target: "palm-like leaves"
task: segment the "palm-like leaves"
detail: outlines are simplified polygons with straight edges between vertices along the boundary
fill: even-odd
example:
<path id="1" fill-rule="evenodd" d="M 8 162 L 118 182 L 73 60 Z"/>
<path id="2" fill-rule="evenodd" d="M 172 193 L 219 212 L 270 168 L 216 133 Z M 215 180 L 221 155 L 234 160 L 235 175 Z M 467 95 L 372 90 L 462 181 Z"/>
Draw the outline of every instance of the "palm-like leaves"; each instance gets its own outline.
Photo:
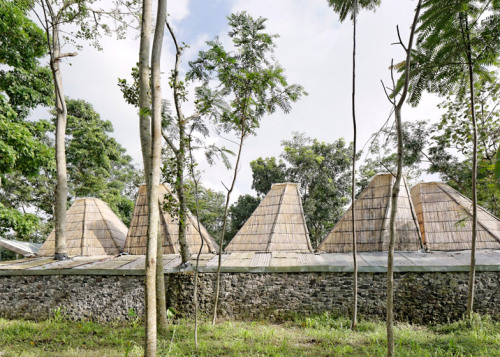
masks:
<path id="1" fill-rule="evenodd" d="M 353 0 L 327 0 L 330 7 L 332 7 L 333 11 L 339 14 L 340 21 L 343 22 L 349 14 L 351 19 L 353 15 Z M 361 10 L 372 10 L 374 11 L 381 1 L 379 0 L 357 0 L 357 14 Z"/>
<path id="2" fill-rule="evenodd" d="M 443 1 L 437 0 L 426 0 L 423 5 L 423 12 L 417 32 L 417 47 L 413 54 L 411 66 L 410 92 L 409 101 L 414 105 L 418 104 L 424 91 L 432 92 L 441 95 L 452 93 L 463 95 L 467 87 L 468 76 L 467 61 L 468 42 L 470 42 L 471 55 L 474 75 L 477 78 L 488 78 L 491 74 L 487 68 L 498 63 L 498 56 L 500 49 L 500 1 L 480 0 L 476 1 L 456 0 Z M 470 41 L 465 37 L 468 29 Z"/>

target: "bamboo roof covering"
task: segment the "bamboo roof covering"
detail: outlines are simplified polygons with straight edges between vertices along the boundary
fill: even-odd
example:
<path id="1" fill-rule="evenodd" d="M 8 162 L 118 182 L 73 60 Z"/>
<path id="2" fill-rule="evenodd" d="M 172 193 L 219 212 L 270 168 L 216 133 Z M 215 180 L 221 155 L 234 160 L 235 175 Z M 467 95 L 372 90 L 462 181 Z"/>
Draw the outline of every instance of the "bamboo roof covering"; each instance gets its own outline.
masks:
<path id="1" fill-rule="evenodd" d="M 67 210 L 67 230 L 66 243 L 68 256 L 86 256 L 109 255 L 116 255 L 123 251 L 125 240 L 127 233 L 127 228 L 124 224 L 109 207 L 106 203 L 96 198 L 77 198 L 71 207 Z M 55 234 L 53 230 L 36 255 L 43 256 L 54 256 Z"/>
<path id="2" fill-rule="evenodd" d="M 222 255 L 221 273 L 278 273 L 339 272 L 344 273 L 353 271 L 353 258 L 352 253 L 327 253 L 319 254 L 295 252 L 236 252 Z M 0 276 L 59 275 L 116 275 L 120 276 L 131 275 L 145 276 L 145 255 L 123 255 L 114 256 L 72 257 L 66 260 L 55 261 L 51 258 L 32 258 L 0 262 Z M 424 252 L 394 252 L 394 272 L 469 272 L 470 266 L 470 250 L 447 252 L 442 251 Z M 383 273 L 387 272 L 388 252 L 362 252 L 357 254 L 358 272 Z M 476 271 L 494 272 L 500 272 L 500 250 L 478 250 L 476 254 Z M 187 267 L 180 266 L 181 259 L 179 254 L 168 254 L 163 256 L 163 264 L 165 274 L 194 271 L 196 254 L 191 255 L 190 260 L 192 264 Z M 215 254 L 201 254 L 199 264 L 199 271 L 205 273 L 215 273 L 217 269 L 219 256 Z"/>
<path id="3" fill-rule="evenodd" d="M 472 201 L 467 198 L 446 184 L 437 182 L 416 184 L 411 190 L 411 195 L 416 211 L 423 239 L 427 249 L 434 250 L 455 250 L 472 249 Z M 495 249 L 500 249 L 500 220 L 478 205 L 477 217 L 477 230 L 476 249 L 483 249 L 488 248 Z"/>
<path id="4" fill-rule="evenodd" d="M 226 248 L 226 252 L 243 252 L 247 251 L 260 252 L 312 252 L 312 249 L 306 224 L 301 201 L 298 184 L 294 183 L 278 183 L 272 185 L 272 188 L 251 216 L 230 242 Z"/>
<path id="5" fill-rule="evenodd" d="M 40 248 L 41 244 L 19 241 L 10 239 L 6 239 L 0 238 L 0 247 L 12 251 L 17 254 L 20 254 L 26 257 L 30 257 L 34 256 Z"/>
<path id="6" fill-rule="evenodd" d="M 147 231 L 148 225 L 147 221 L 148 217 L 147 196 L 146 185 L 140 185 L 139 190 L 135 205 L 133 216 L 124 249 L 129 253 L 135 255 L 142 254 L 146 254 Z M 179 229 L 179 221 L 177 217 L 173 217 L 161 208 L 165 200 L 165 195 L 174 195 L 174 199 L 178 199 L 165 184 L 160 184 L 159 190 L 160 216 L 162 230 L 163 250 L 163 254 L 176 254 L 180 252 L 180 247 L 178 239 Z M 188 217 L 186 238 L 190 253 L 193 254 L 198 253 L 203 238 L 204 244 L 202 253 L 214 253 L 218 250 L 218 246 L 203 225 L 200 223 L 201 235 L 198 229 L 198 223 L 196 218 L 188 210 Z"/>
<path id="7" fill-rule="evenodd" d="M 380 174 L 373 177 L 371 181 L 355 201 L 356 218 L 357 248 L 358 252 L 387 251 L 389 246 L 390 233 L 389 229 L 391 205 L 391 192 L 396 178 L 391 174 Z M 423 248 L 418 223 L 404 176 L 401 182 L 395 225 L 396 230 L 395 245 L 395 251 L 415 251 Z M 332 253 L 352 252 L 352 204 L 332 230 L 318 247 L 317 251 Z"/>

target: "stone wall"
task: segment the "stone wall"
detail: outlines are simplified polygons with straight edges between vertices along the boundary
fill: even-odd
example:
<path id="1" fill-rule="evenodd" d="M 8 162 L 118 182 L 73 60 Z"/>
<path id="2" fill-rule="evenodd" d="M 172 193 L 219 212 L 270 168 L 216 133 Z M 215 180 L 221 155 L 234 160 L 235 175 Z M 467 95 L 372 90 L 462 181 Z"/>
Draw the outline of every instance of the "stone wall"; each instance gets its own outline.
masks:
<path id="1" fill-rule="evenodd" d="M 41 275 L 37 276 L 0 276 L 0 316 L 12 318 L 45 319 L 60 306 L 62 312 L 72 319 L 88 318 L 103 321 L 128 319 L 131 309 L 140 316 L 144 313 L 143 298 L 143 276 L 69 275 Z M 222 273 L 220 316 L 227 318 L 246 319 L 280 319 L 295 315 L 308 315 L 329 312 L 335 315 L 348 315 L 352 299 L 352 273 L 317 272 L 313 273 Z M 395 312 L 397 320 L 415 323 L 436 323 L 459 319 L 465 312 L 468 272 L 407 272 L 395 274 Z M 386 273 L 359 273 L 359 315 L 364 317 L 385 319 Z M 477 272 L 476 279 L 475 311 L 500 320 L 500 272 Z M 193 273 L 166 274 L 167 292 L 167 304 L 181 314 L 188 314 L 192 307 Z M 202 273 L 200 277 L 200 309 L 208 314 L 212 310 L 215 273 Z"/>
<path id="2" fill-rule="evenodd" d="M 61 313 L 72 319 L 91 319 L 104 322 L 127 319 L 130 309 L 140 315 L 144 314 L 144 300 L 143 276 L 110 276 L 88 275 L 52 275 L 20 276 L 0 276 L 0 316 L 10 318 L 45 319 L 51 316 L 59 308 Z"/>

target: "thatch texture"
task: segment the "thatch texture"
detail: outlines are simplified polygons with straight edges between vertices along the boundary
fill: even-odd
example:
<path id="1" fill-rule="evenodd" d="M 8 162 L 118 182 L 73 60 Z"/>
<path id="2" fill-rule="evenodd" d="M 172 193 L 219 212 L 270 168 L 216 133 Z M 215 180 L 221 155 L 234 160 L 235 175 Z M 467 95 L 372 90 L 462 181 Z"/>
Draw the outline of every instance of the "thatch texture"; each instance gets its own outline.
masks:
<path id="1" fill-rule="evenodd" d="M 451 187 L 443 183 L 433 182 L 431 183 L 420 183 L 411 188 L 411 192 L 424 242 L 428 250 L 460 250 L 471 249 L 472 243 L 472 202 Z M 500 220 L 478 205 L 477 235 L 476 248 L 481 249 L 489 248 L 494 249 L 500 249 Z"/>
<path id="2" fill-rule="evenodd" d="M 125 240 L 127 233 L 127 228 L 109 207 L 106 203 L 96 198 L 78 198 L 71 207 L 67 210 L 67 222 L 66 243 L 68 256 L 86 256 L 109 255 L 116 255 L 123 251 Z M 38 256 L 50 256 L 54 255 L 55 231 L 52 232 L 37 253 Z"/>
<path id="3" fill-rule="evenodd" d="M 133 216 L 124 249 L 131 254 L 146 254 L 147 231 L 148 223 L 147 191 L 145 185 L 141 185 L 135 205 Z M 163 204 L 165 201 L 165 195 L 173 195 L 169 188 L 165 184 L 160 184 L 159 190 L 160 216 L 162 230 L 163 246 L 163 254 L 176 254 L 180 252 L 180 246 L 178 241 L 179 221 L 177 217 L 173 217 L 162 209 Z M 218 251 L 218 246 L 205 228 L 200 223 L 201 231 L 201 236 L 199 231 L 196 218 L 188 211 L 188 216 L 186 240 L 189 248 L 190 254 L 197 254 L 203 238 L 205 244 L 201 253 L 214 253 Z M 178 199 L 174 196 L 174 200 Z"/>
<path id="4" fill-rule="evenodd" d="M 242 252 L 246 251 L 263 252 L 312 252 L 312 249 L 300 199 L 298 184 L 292 183 L 281 183 L 274 184 L 269 192 L 251 216 L 227 246 L 226 252 Z"/>
<path id="5" fill-rule="evenodd" d="M 361 252 L 378 251 L 388 251 L 390 233 L 389 229 L 391 205 L 391 192 L 396 178 L 391 174 L 380 174 L 375 176 L 365 189 L 354 202 L 356 213 L 357 250 Z M 420 234 L 415 212 L 411 203 L 409 191 L 404 177 L 401 182 L 395 225 L 396 230 L 395 245 L 395 251 L 415 251 L 422 248 Z M 332 253 L 341 252 L 352 252 L 352 205 L 318 247 L 317 251 Z"/>

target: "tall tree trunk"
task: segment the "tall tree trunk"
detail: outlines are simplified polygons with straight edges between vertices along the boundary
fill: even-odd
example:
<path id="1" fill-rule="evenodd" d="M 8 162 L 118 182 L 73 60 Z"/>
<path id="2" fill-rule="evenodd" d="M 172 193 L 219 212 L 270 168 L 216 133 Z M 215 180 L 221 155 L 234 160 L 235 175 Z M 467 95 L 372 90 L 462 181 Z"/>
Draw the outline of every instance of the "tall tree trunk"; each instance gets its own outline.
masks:
<path id="1" fill-rule="evenodd" d="M 63 91 L 60 64 L 61 52 L 59 38 L 59 31 L 58 24 L 54 23 L 52 29 L 52 37 L 51 56 L 50 63 L 55 86 L 56 124 L 55 146 L 56 156 L 57 184 L 55 190 L 55 252 L 54 259 L 59 260 L 67 259 L 66 238 L 66 209 L 68 190 L 65 145 L 65 139 L 67 119 L 67 110 Z"/>
<path id="2" fill-rule="evenodd" d="M 157 197 L 158 184 L 155 191 L 151 181 L 152 151 L 152 145 L 150 119 L 151 108 L 150 89 L 149 53 L 151 44 L 152 6 L 152 0 L 143 0 L 140 49 L 139 58 L 139 95 L 140 135 L 145 177 L 147 190 L 148 212 L 148 236 L 146 258 L 145 300 L 146 314 L 146 328 L 145 351 L 146 356 L 156 356 L 156 307 L 155 276 L 156 244 L 153 246 L 151 239 L 153 232 L 154 226 L 158 221 L 158 199 L 152 199 L 155 193 Z M 151 222 L 156 214 L 156 223 Z"/>
<path id="3" fill-rule="evenodd" d="M 401 114 L 403 105 L 407 95 L 409 83 L 411 56 L 414 35 L 420 12 L 422 0 L 419 0 L 416 8 L 407 48 L 401 43 L 406 52 L 405 69 L 405 80 L 401 95 L 397 104 L 395 103 L 394 109 L 396 122 L 397 140 L 397 172 L 395 182 L 392 189 L 391 202 L 390 225 L 390 239 L 388 253 L 387 282 L 387 322 L 387 357 L 394 357 L 394 281 L 393 277 L 394 265 L 394 250 L 396 230 L 395 227 L 395 221 L 398 205 L 398 198 L 400 189 L 400 185 L 402 177 L 403 157 L 403 143 L 402 120 Z M 393 87 L 395 92 L 394 79 L 393 81 Z"/>
<path id="4" fill-rule="evenodd" d="M 196 210 L 197 228 L 200 233 L 201 241 L 200 248 L 197 255 L 196 260 L 195 268 L 194 287 L 193 295 L 194 309 L 195 322 L 194 329 L 194 334 L 195 348 L 198 349 L 198 313 L 199 309 L 198 292 L 198 287 L 199 265 L 200 256 L 203 250 L 204 244 L 204 240 L 201 234 L 201 230 L 199 218 L 199 211 L 198 188 L 198 180 L 196 178 L 194 171 L 194 159 L 192 154 L 191 139 L 188 142 L 188 147 L 190 159 L 190 171 L 195 187 L 195 198 Z"/>
<path id="5" fill-rule="evenodd" d="M 352 60 L 353 64 L 352 71 L 352 110 L 353 132 L 353 144 L 352 167 L 352 191 L 351 195 L 352 209 L 352 236 L 353 258 L 353 311 L 352 316 L 351 329 L 355 329 L 357 325 L 357 320 L 358 276 L 356 230 L 356 226 L 355 224 L 356 218 L 354 202 L 355 204 L 355 190 L 356 158 L 356 151 L 357 129 L 356 124 L 355 101 L 355 70 L 356 48 L 356 30 L 357 8 L 357 0 L 353 0 L 353 55 Z"/>
<path id="6" fill-rule="evenodd" d="M 157 326 L 159 331 L 167 329 L 168 325 L 168 321 L 166 307 L 166 298 L 165 279 L 163 263 L 163 240 L 161 220 L 160 218 L 158 225 L 157 242 L 157 253 L 156 276 L 156 295 L 157 317 Z"/>
<path id="7" fill-rule="evenodd" d="M 187 208 L 184 187 L 185 152 L 185 123 L 183 117 L 179 122 L 179 135 L 180 137 L 177 164 L 177 192 L 179 200 L 179 239 L 181 259 L 183 264 L 185 265 L 189 264 L 190 258 L 190 254 L 186 239 L 187 227 L 186 220 L 187 222 Z"/>
<path id="8" fill-rule="evenodd" d="M 139 127 L 141 146 L 146 184 L 150 177 L 151 167 L 150 156 L 151 158 L 151 132 L 150 117 L 151 109 L 150 76 L 150 69 L 149 65 L 150 57 L 151 38 L 152 16 L 152 0 L 143 0 L 141 27 L 141 33 L 139 55 L 139 118 Z"/>
<path id="9" fill-rule="evenodd" d="M 176 188 L 179 201 L 179 241 L 182 264 L 186 265 L 189 264 L 190 254 L 186 239 L 187 225 L 186 226 L 187 214 L 187 208 L 184 190 L 184 177 L 186 141 L 185 133 L 186 127 L 186 121 L 182 112 L 180 95 L 179 90 L 179 75 L 180 59 L 182 51 L 178 44 L 174 33 L 168 21 L 166 21 L 166 25 L 174 42 L 176 50 L 176 57 L 173 77 L 174 77 L 173 85 L 174 101 L 176 112 L 179 131 L 179 147 L 175 148 L 171 141 L 167 139 L 167 142 L 174 152 L 176 157 L 176 163 L 177 167 L 176 172 Z"/>
<path id="10" fill-rule="evenodd" d="M 471 256 L 469 280 L 467 306 L 466 314 L 468 319 L 471 319 L 473 310 L 473 306 L 475 291 L 475 277 L 476 259 L 475 255 L 476 251 L 477 225 L 477 145 L 477 127 L 475 111 L 474 84 L 472 61 L 470 42 L 469 28 L 467 14 L 465 14 L 466 51 L 469 79 L 469 83 L 470 97 L 473 137 L 472 183 L 472 203 L 473 207 L 472 218 L 472 237 Z"/>
<path id="11" fill-rule="evenodd" d="M 239 147 L 236 164 L 234 170 L 232 183 L 227 193 L 226 200 L 223 223 L 222 232 L 221 237 L 219 243 L 219 249 L 218 264 L 216 278 L 216 289 L 214 301 L 214 305 L 212 325 L 215 325 L 217 318 L 217 312 L 220 290 L 220 277 L 222 260 L 222 256 L 224 241 L 225 232 L 227 223 L 228 210 L 230 199 L 231 194 L 234 188 L 236 180 L 240 162 L 242 150 L 243 145 L 246 134 L 245 123 L 245 118 L 243 118 L 241 126 L 241 133 Z"/>
<path id="12" fill-rule="evenodd" d="M 62 78 L 60 66 L 60 60 L 65 57 L 76 56 L 76 53 L 70 53 L 62 54 L 60 42 L 59 21 L 58 16 L 55 12 L 50 1 L 40 1 L 43 12 L 43 24 L 46 34 L 47 47 L 50 57 L 50 65 L 54 83 L 55 95 L 56 123 L 56 136 L 55 140 L 56 160 L 57 182 L 55 189 L 54 202 L 53 208 L 55 224 L 55 247 L 54 260 L 63 260 L 68 258 L 66 246 L 66 208 L 68 192 L 65 146 L 65 139 L 67 119 L 67 111 L 62 83 Z"/>

